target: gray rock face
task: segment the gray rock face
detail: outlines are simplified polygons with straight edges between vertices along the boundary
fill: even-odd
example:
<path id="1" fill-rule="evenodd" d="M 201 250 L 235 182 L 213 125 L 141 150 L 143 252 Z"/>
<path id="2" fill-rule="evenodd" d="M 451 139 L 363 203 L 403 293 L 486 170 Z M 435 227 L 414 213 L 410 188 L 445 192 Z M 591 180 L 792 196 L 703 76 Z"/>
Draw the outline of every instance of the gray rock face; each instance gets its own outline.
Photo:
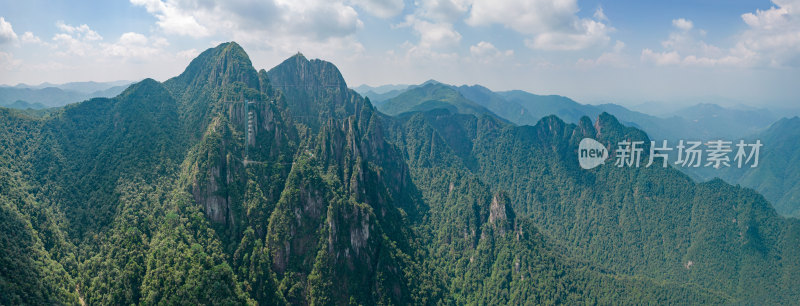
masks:
<path id="1" fill-rule="evenodd" d="M 201 185 L 196 182 L 193 185 L 193 194 L 195 201 L 203 207 L 206 214 L 213 222 L 220 223 L 225 223 L 229 208 L 227 197 L 220 195 L 220 185 L 218 181 L 220 177 L 220 166 L 214 166 L 209 171 L 208 181 Z"/>
<path id="2" fill-rule="evenodd" d="M 490 205 L 489 218 L 488 222 L 494 226 L 501 234 L 508 230 L 512 230 L 514 227 L 515 215 L 511 208 L 510 201 L 508 197 L 505 193 L 501 192 L 494 195 Z"/>

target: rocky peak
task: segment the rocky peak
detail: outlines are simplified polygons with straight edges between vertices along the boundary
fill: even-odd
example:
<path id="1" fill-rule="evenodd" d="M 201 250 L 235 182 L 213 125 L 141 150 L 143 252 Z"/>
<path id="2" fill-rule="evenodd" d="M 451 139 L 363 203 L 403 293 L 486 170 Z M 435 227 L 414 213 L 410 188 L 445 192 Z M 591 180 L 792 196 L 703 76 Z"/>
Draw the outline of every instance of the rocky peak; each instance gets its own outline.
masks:
<path id="1" fill-rule="evenodd" d="M 594 126 L 594 128 L 597 132 L 598 136 L 602 134 L 606 131 L 613 130 L 618 130 L 624 127 L 620 123 L 614 116 L 607 113 L 608 112 L 602 112 L 598 117 Z"/>
<path id="2" fill-rule="evenodd" d="M 340 120 L 352 115 L 359 115 L 364 108 L 372 108 L 358 94 L 348 88 L 338 68 L 331 63 L 317 59 L 311 60 L 306 59 L 303 55 L 298 53 L 266 72 L 272 87 L 281 91 L 286 99 L 287 108 L 293 118 L 309 127 L 314 132 L 319 131 L 321 124 L 331 118 Z"/>
<path id="3" fill-rule="evenodd" d="M 576 132 L 579 136 L 584 137 L 593 137 L 598 133 L 592 123 L 590 118 L 586 116 L 584 116 L 580 118 Z"/>
<path id="4" fill-rule="evenodd" d="M 515 215 L 511 207 L 511 202 L 508 196 L 505 192 L 497 192 L 493 197 L 490 206 L 488 223 L 492 225 L 502 234 L 507 230 L 509 231 L 513 229 L 515 220 Z"/>
<path id="5" fill-rule="evenodd" d="M 605 112 L 604 112 L 599 115 L 594 127 L 596 131 L 594 139 L 602 143 L 609 148 L 614 148 L 621 141 L 643 141 L 642 147 L 644 151 L 643 156 L 649 154 L 650 143 L 650 139 L 645 132 L 633 127 L 626 127 L 619 122 L 616 117 Z"/>
<path id="6" fill-rule="evenodd" d="M 256 71 L 253 67 L 248 55 L 241 46 L 234 42 L 228 42 L 206 50 L 193 60 L 182 74 L 175 78 L 186 86 L 192 88 L 201 88 L 208 85 L 219 87 L 229 85 L 235 82 L 241 82 L 252 88 L 259 88 L 259 79 Z"/>
<path id="7" fill-rule="evenodd" d="M 307 89 L 316 90 L 333 88 L 346 91 L 347 86 L 340 72 L 336 66 L 329 62 L 317 59 L 309 60 L 302 54 L 298 53 L 284 61 L 267 72 L 274 86 L 282 89 L 290 87 L 301 87 Z"/>

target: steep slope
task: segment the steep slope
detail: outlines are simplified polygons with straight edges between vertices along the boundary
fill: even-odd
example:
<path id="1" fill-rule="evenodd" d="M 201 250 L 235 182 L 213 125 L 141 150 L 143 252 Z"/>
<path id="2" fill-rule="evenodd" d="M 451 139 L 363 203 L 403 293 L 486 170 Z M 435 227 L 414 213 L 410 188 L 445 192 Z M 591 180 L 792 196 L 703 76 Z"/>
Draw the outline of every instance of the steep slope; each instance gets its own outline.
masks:
<path id="1" fill-rule="evenodd" d="M 204 142 L 190 129 L 221 118 L 217 112 L 227 106 L 240 118 L 245 118 L 242 107 L 236 108 L 222 103 L 223 94 L 240 98 L 244 94 L 259 95 L 260 80 L 253 69 L 242 71 L 243 63 L 250 64 L 234 44 L 224 44 L 208 51 L 178 78 L 168 81 L 166 85 L 148 79 L 136 84 L 118 97 L 111 99 L 96 99 L 73 105 L 43 120 L 33 140 L 34 145 L 27 151 L 25 179 L 32 186 L 37 204 L 53 211 L 48 220 L 71 234 L 66 242 L 60 241 L 57 233 L 38 231 L 51 256 L 66 266 L 70 276 L 79 284 L 71 286 L 89 304 L 173 303 L 245 303 L 252 298 L 264 303 L 282 300 L 271 272 L 256 263 L 268 263 L 267 252 L 257 246 L 249 245 L 247 262 L 230 260 L 237 245 L 229 246 L 239 232 L 227 230 L 217 234 L 215 229 L 229 229 L 205 218 L 208 206 L 193 197 L 192 158 Z M 282 133 L 259 133 L 259 140 L 280 139 Z M 266 147 L 252 152 L 254 156 L 273 151 Z M 245 90 L 250 79 L 255 79 L 255 89 Z M 274 122 L 263 119 L 263 126 L 270 127 Z M 195 186 L 208 186 L 208 181 L 198 181 Z M 249 290 L 259 290 L 263 294 L 254 294 Z"/>
<path id="2" fill-rule="evenodd" d="M 0 234 L 0 292 L 0 304 L 61 304 L 76 303 L 75 282 L 65 269 L 74 267 L 74 258 L 66 258 L 63 254 L 73 251 L 72 245 L 65 241 L 64 233 L 57 223 L 59 219 L 54 209 L 43 207 L 37 203 L 34 197 L 35 191 L 32 186 L 25 181 L 23 173 L 30 172 L 28 161 L 39 136 L 42 122 L 13 110 L 0 109 L 0 153 Z"/>
<path id="3" fill-rule="evenodd" d="M 381 119 L 370 103 L 348 88 L 334 65 L 320 60 L 307 60 L 301 55 L 296 55 L 267 72 L 273 83 L 287 97 L 289 113 L 303 124 L 308 123 L 306 147 L 293 168 L 285 189 L 270 220 L 267 243 L 275 260 L 274 267 L 289 287 L 305 286 L 311 292 L 287 292 L 287 299 L 295 303 L 305 300 L 344 303 L 352 299 L 356 301 L 397 303 L 412 300 L 412 292 L 424 296 L 430 294 L 419 290 L 418 272 L 412 272 L 414 265 L 409 256 L 413 255 L 412 238 L 407 219 L 417 218 L 422 209 L 420 201 L 410 189 L 410 179 L 402 159 L 395 148 L 384 140 Z M 298 217 L 297 211 L 306 212 Z M 341 284 L 334 290 L 334 284 Z"/>
<path id="4" fill-rule="evenodd" d="M 310 61 L 305 58 L 302 54 L 298 53 L 265 73 L 274 87 L 281 90 L 284 95 L 291 98 L 291 102 L 288 106 L 289 113 L 293 119 L 311 128 L 312 132 L 316 133 L 328 118 L 343 118 L 353 114 L 358 114 L 361 110 L 362 104 L 354 100 L 356 94 L 348 88 L 338 69 L 331 63 L 315 59 Z"/>
<path id="5" fill-rule="evenodd" d="M 170 166 L 174 167 L 181 149 L 180 138 L 173 139 L 172 135 L 178 134 L 177 105 L 167 90 L 158 82 L 148 79 L 132 86 L 118 97 L 111 99 L 98 98 L 82 103 L 69 106 L 51 117 L 42 127 L 40 145 L 36 147 L 31 161 L 35 172 L 32 176 L 43 187 L 51 190 L 51 196 L 60 200 L 58 204 L 72 222 L 92 226 L 71 228 L 77 235 L 82 235 L 85 229 L 99 230 L 111 220 L 115 211 L 114 189 L 118 179 L 123 176 L 140 176 L 146 180 L 152 180 L 168 171 Z"/>

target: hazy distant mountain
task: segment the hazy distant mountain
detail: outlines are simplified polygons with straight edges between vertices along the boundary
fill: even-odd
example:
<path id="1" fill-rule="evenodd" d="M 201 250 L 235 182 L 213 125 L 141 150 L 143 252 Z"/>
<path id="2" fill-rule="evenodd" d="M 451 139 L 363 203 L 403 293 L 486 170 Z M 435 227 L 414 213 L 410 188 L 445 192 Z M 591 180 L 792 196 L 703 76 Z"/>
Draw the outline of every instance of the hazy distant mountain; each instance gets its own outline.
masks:
<path id="1" fill-rule="evenodd" d="M 395 89 L 397 90 L 392 90 L 388 92 L 380 94 L 372 91 L 358 92 L 363 96 L 368 98 L 374 103 L 381 103 L 387 100 L 396 97 L 402 93 L 407 89 Z"/>
<path id="2" fill-rule="evenodd" d="M 81 82 L 69 83 L 57 85 L 46 83 L 40 85 L 32 86 L 22 84 L 11 87 L 9 86 L 0 86 L 0 106 L 23 109 L 28 108 L 38 109 L 50 107 L 57 107 L 98 97 L 112 97 L 121 93 L 130 84 L 129 80 L 103 83 L 93 82 Z"/>
<path id="3" fill-rule="evenodd" d="M 705 173 L 709 176 L 717 175 L 730 182 L 741 184 L 756 190 L 772 203 L 776 210 L 781 214 L 800 218 L 800 116 L 791 118 L 784 118 L 773 124 L 766 130 L 749 138 L 750 142 L 757 139 L 764 143 L 760 153 L 759 164 L 756 168 L 746 167 L 742 169 L 736 167 L 726 168 L 724 172 Z"/>
<path id="4" fill-rule="evenodd" d="M 356 90 L 355 91 L 362 95 L 367 92 L 372 92 L 378 94 L 385 94 L 392 91 L 401 91 L 406 89 L 411 85 L 399 84 L 391 84 L 374 87 L 364 84 L 363 84 L 352 89 Z"/>
<path id="5" fill-rule="evenodd" d="M 5 107 L 24 110 L 25 109 L 35 109 L 33 110 L 43 109 L 47 107 L 40 103 L 29 103 L 25 101 L 19 100 L 16 101 L 10 104 L 3 106 Z"/>
<path id="6" fill-rule="evenodd" d="M 124 80 L 118 80 L 120 81 L 102 82 L 96 82 L 92 81 L 82 82 L 71 82 L 60 84 L 55 84 L 47 82 L 37 85 L 30 85 L 22 83 L 14 86 L 0 86 L 1 87 L 26 88 L 35 89 L 41 89 L 49 87 L 53 87 L 65 90 L 86 93 L 91 93 L 106 90 L 113 87 L 120 86 L 126 86 L 135 82 Z"/>
<path id="7" fill-rule="evenodd" d="M 763 130 L 779 118 L 772 112 L 763 108 L 733 107 L 724 107 L 714 104 L 699 104 L 674 111 L 663 116 L 656 116 L 640 111 L 635 111 L 620 105 L 610 103 L 597 105 L 581 104 L 567 97 L 555 95 L 538 95 L 519 90 L 495 92 L 479 85 L 469 86 L 455 87 L 465 98 L 485 107 L 501 117 L 519 125 L 534 124 L 538 119 L 550 115 L 555 115 L 570 123 L 577 123 L 581 116 L 595 117 L 602 112 L 607 112 L 617 117 L 620 121 L 643 129 L 655 139 L 676 140 L 680 138 L 687 138 L 704 140 L 725 138 L 730 139 L 743 137 Z"/>
<path id="8" fill-rule="evenodd" d="M 409 85 L 395 85 L 383 85 L 375 87 L 370 86 L 366 85 L 361 85 L 357 87 L 352 88 L 361 95 L 370 99 L 373 104 L 380 103 L 386 100 L 393 98 L 397 96 L 409 88 Z"/>
<path id="9" fill-rule="evenodd" d="M 540 119 L 550 115 L 555 115 L 570 123 L 578 123 L 581 117 L 586 116 L 593 118 L 604 112 L 612 114 L 625 124 L 643 129 L 656 139 L 673 139 L 686 134 L 686 124 L 679 118 L 671 118 L 665 119 L 630 110 L 624 107 L 614 104 L 593 105 L 581 104 L 569 98 L 556 95 L 538 95 L 519 90 L 494 93 L 480 86 L 469 87 L 463 86 L 459 89 L 472 88 L 472 92 L 483 93 L 464 95 L 470 97 L 478 103 L 486 106 L 502 117 L 520 125 L 532 125 Z M 465 90 L 461 92 L 470 92 Z"/>
<path id="10" fill-rule="evenodd" d="M 628 109 L 639 112 L 654 116 L 661 117 L 668 117 L 672 115 L 677 111 L 683 108 L 690 106 L 692 104 L 685 104 L 671 103 L 659 101 L 647 101 L 639 103 L 626 104 Z"/>
<path id="11" fill-rule="evenodd" d="M 410 88 L 394 98 L 375 104 L 380 111 L 390 115 L 396 115 L 409 112 L 415 112 L 441 108 L 447 109 L 454 113 L 469 114 L 480 114 L 495 115 L 490 110 L 479 104 L 466 98 L 457 90 L 451 86 L 442 83 L 429 81 L 420 86 Z"/>
<path id="12" fill-rule="evenodd" d="M 22 101 L 31 104 L 40 104 L 46 107 L 55 107 L 85 100 L 86 95 L 78 92 L 71 91 L 67 91 L 54 87 L 48 87 L 40 89 L 3 87 L 0 87 L 0 106 L 8 106 L 18 101 Z"/>
<path id="13" fill-rule="evenodd" d="M 714 104 L 703 103 L 682 109 L 673 114 L 689 120 L 695 129 L 708 131 L 721 137 L 740 137 L 744 135 L 750 135 L 761 131 L 776 121 L 779 117 L 765 109 L 747 109 L 727 108 Z"/>

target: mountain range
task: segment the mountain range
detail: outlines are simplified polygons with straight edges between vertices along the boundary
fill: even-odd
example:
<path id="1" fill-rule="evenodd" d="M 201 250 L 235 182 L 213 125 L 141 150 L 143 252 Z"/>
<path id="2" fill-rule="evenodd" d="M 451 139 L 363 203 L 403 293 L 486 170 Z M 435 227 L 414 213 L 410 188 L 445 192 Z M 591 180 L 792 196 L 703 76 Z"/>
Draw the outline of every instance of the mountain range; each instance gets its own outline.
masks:
<path id="1" fill-rule="evenodd" d="M 569 98 L 555 95 L 541 96 L 518 90 L 494 92 L 480 85 L 453 86 L 431 80 L 419 85 L 406 86 L 404 90 L 392 87 L 392 97 L 378 96 L 383 99 L 375 103 L 379 110 L 390 115 L 441 108 L 455 113 L 470 114 L 485 114 L 498 117 L 518 125 L 534 125 L 543 117 L 555 115 L 569 123 L 578 123 L 582 116 L 593 118 L 604 112 L 611 114 L 626 125 L 636 127 L 646 132 L 655 140 L 668 140 L 672 145 L 679 141 L 712 140 L 720 139 L 734 142 L 743 139 L 767 139 L 764 149 L 766 166 L 748 171 L 748 175 L 739 170 L 729 169 L 722 171 L 715 169 L 677 168 L 697 180 L 706 181 L 718 177 L 733 184 L 741 184 L 763 193 L 782 215 L 796 217 L 800 206 L 800 180 L 792 176 L 794 160 L 785 158 L 797 155 L 798 150 L 795 146 L 786 144 L 796 142 L 799 137 L 785 119 L 779 120 L 777 115 L 766 109 L 735 107 L 728 108 L 713 104 L 700 104 L 675 110 L 663 117 L 654 116 L 631 110 L 619 105 L 609 103 L 597 105 L 581 104 Z M 366 96 L 371 98 L 372 87 L 364 87 Z M 675 152 L 670 152 L 670 160 L 675 162 Z"/>
<path id="2" fill-rule="evenodd" d="M 74 103 L 97 97 L 113 97 L 119 94 L 133 82 L 127 81 L 117 81 L 115 82 L 74 82 L 62 84 L 55 84 L 45 83 L 34 86 L 22 84 L 14 86 L 0 86 L 0 106 L 5 107 L 19 109 L 40 109 L 63 106 L 72 103 Z"/>
<path id="3" fill-rule="evenodd" d="M 538 95 L 519 90 L 496 92 L 479 85 L 470 85 L 454 86 L 431 80 L 422 84 L 402 87 L 387 87 L 393 89 L 378 94 L 370 87 L 357 87 L 363 95 L 370 98 L 381 111 L 391 114 L 441 107 L 455 106 L 457 112 L 472 113 L 478 111 L 475 104 L 517 125 L 534 125 L 542 118 L 549 115 L 555 115 L 567 122 L 577 123 L 582 116 L 594 118 L 603 112 L 610 113 L 626 124 L 637 127 L 644 130 L 655 139 L 677 140 L 690 138 L 700 140 L 709 140 L 723 138 L 739 138 L 761 132 L 780 117 L 767 109 L 726 108 L 715 104 L 703 103 L 679 109 L 663 116 L 656 116 L 626 108 L 620 105 L 610 103 L 595 105 L 579 103 L 567 97 L 555 95 Z M 474 106 L 464 107 L 470 104 Z"/>
<path id="4" fill-rule="evenodd" d="M 567 99 L 512 92 L 481 102 L 468 99 L 496 94 L 476 87 L 457 87 L 429 82 L 377 104 L 351 90 L 334 64 L 296 54 L 271 69 L 256 70 L 242 47 L 232 41 L 204 51 L 179 75 L 162 83 L 146 78 L 111 98 L 96 98 L 59 108 L 43 118 L 0 107 L 0 293 L 0 304 L 362 304 L 784 304 L 800 301 L 800 220 L 780 217 L 760 193 L 718 180 L 699 183 L 674 168 L 621 168 L 605 165 L 588 171 L 579 167 L 577 158 L 579 141 L 588 136 L 608 145 L 624 139 L 648 141 L 648 134 L 609 113 L 540 115 L 531 102 Z M 537 122 L 522 126 L 494 111 L 504 101 L 519 101 L 519 111 Z"/>

